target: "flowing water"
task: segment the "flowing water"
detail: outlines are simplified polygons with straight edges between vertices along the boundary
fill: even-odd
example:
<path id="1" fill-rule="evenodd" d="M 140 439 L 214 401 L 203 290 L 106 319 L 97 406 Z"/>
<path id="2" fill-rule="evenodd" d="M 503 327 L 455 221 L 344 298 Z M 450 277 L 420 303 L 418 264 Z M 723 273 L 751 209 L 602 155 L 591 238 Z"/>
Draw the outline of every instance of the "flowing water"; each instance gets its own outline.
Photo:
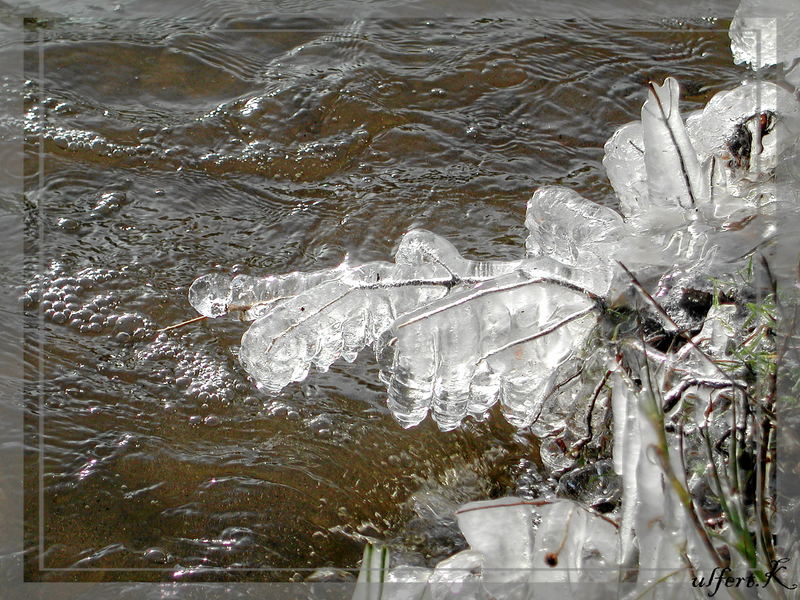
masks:
<path id="1" fill-rule="evenodd" d="M 602 145 L 619 125 L 638 117 L 648 81 L 674 75 L 683 83 L 685 112 L 701 107 L 715 92 L 737 84 L 743 72 L 731 63 L 726 18 L 593 18 L 587 2 L 572 20 L 544 3 L 539 13 L 507 10 L 482 19 L 447 6 L 440 14 L 413 2 L 402 18 L 385 3 L 359 4 L 363 18 L 345 19 L 356 3 L 285 2 L 267 9 L 253 2 L 158 3 L 139 0 L 101 8 L 81 3 L 67 14 L 56 1 L 6 14 L 26 19 L 25 84 L 4 87 L 5 98 L 24 93 L 24 115 L 3 115 L 25 126 L 24 285 L 17 290 L 25 312 L 25 577 L 35 581 L 300 581 L 317 566 L 356 567 L 366 538 L 402 539 L 412 561 L 433 562 L 459 546 L 458 536 L 431 526 L 441 504 L 516 492 L 540 475 L 537 440 L 504 424 L 499 415 L 445 435 L 429 423 L 403 431 L 388 414 L 372 353 L 363 351 L 354 365 L 337 364 L 272 398 L 256 391 L 235 359 L 244 323 L 204 321 L 158 336 L 155 330 L 195 316 L 185 297 L 193 278 L 212 271 L 271 274 L 389 258 L 402 233 L 419 226 L 450 238 L 466 257 L 506 259 L 523 255 L 525 202 L 539 184 L 563 184 L 600 203 L 615 205 L 601 165 Z M 736 2 L 713 4 L 728 19 Z"/>

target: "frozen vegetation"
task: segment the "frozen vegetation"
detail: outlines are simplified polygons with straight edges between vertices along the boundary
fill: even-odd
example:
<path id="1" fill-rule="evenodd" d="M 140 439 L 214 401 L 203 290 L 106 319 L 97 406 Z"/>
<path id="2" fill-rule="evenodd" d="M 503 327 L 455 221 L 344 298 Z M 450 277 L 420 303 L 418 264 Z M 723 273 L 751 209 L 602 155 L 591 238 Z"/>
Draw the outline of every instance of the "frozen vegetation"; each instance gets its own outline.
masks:
<path id="1" fill-rule="evenodd" d="M 242 339 L 240 360 L 262 389 L 275 394 L 291 382 L 304 380 L 313 366 L 323 371 L 341 357 L 351 362 L 365 345 L 373 345 L 380 363 L 390 408 L 403 427 L 416 426 L 429 412 L 442 430 L 455 429 L 467 414 L 480 419 L 498 401 L 508 421 L 523 428 L 537 420 L 550 393 L 565 379 L 564 368 L 584 348 L 606 306 L 620 297 L 632 281 L 620 262 L 645 282 L 659 275 L 658 294 L 664 295 L 699 278 L 720 277 L 740 271 L 754 251 L 775 235 L 774 213 L 784 209 L 776 193 L 773 175 L 780 159 L 776 140 L 794 140 L 800 132 L 800 108 L 790 92 L 770 82 L 750 81 L 714 97 L 705 110 L 684 121 L 679 112 L 679 83 L 672 78 L 652 87 L 640 121 L 621 127 L 606 144 L 604 165 L 620 201 L 621 213 L 596 204 L 567 189 L 554 186 L 539 188 L 527 204 L 525 256 L 516 261 L 472 261 L 462 258 L 450 242 L 428 231 L 412 230 L 401 239 L 394 262 L 378 262 L 269 277 L 204 275 L 190 286 L 190 303 L 207 318 L 235 314 L 253 323 Z"/>
<path id="2" fill-rule="evenodd" d="M 600 404 L 611 406 L 612 467 L 622 482 L 622 504 L 605 511 L 590 484 L 579 484 L 574 498 L 505 498 L 468 504 L 457 510 L 458 524 L 470 547 L 430 569 L 399 565 L 387 573 L 384 554 L 377 569 L 385 581 L 407 584 L 383 589 L 382 598 L 539 598 L 536 585 L 546 582 L 562 585 L 563 597 L 614 598 L 623 588 L 634 597 L 687 597 L 688 586 L 669 587 L 669 581 L 685 582 L 727 567 L 764 584 L 772 560 L 784 555 L 772 535 L 775 508 L 773 500 L 774 394 L 763 391 L 774 374 L 775 294 L 763 296 L 754 271 L 763 268 L 759 257 L 775 255 L 777 220 L 797 220 L 797 197 L 782 192 L 781 167 L 796 159 L 800 126 L 800 105 L 793 85 L 752 78 L 713 97 L 702 112 L 680 115 L 678 82 L 672 78 L 652 85 L 639 120 L 619 128 L 606 143 L 604 165 L 619 202 L 619 212 L 594 203 L 563 187 L 539 187 L 527 204 L 525 252 L 515 261 L 471 261 L 462 257 L 450 242 L 426 230 L 409 231 L 401 240 L 393 261 L 266 277 L 203 275 L 192 284 L 189 301 L 206 318 L 234 315 L 252 323 L 242 339 L 240 361 L 262 389 L 272 394 L 341 358 L 352 362 L 365 345 L 375 348 L 390 409 L 402 427 L 413 427 L 430 415 L 443 431 L 454 429 L 468 416 L 482 420 L 495 403 L 509 422 L 543 437 L 557 431 L 572 444 L 552 457 L 543 443 L 542 459 L 558 478 L 576 467 L 582 450 L 596 441 L 604 425 Z M 779 20 L 755 19 L 760 6 L 745 0 L 730 29 L 735 60 L 758 68 L 782 62 L 789 71 L 799 55 L 776 45 L 776 29 L 794 40 L 800 27 L 794 2 L 775 3 Z M 766 584 L 758 589 L 762 597 L 780 597 L 786 589 Z M 732 587 L 719 593 L 742 598 L 745 591 Z M 759 46 L 753 43 L 752 27 L 760 26 Z"/>

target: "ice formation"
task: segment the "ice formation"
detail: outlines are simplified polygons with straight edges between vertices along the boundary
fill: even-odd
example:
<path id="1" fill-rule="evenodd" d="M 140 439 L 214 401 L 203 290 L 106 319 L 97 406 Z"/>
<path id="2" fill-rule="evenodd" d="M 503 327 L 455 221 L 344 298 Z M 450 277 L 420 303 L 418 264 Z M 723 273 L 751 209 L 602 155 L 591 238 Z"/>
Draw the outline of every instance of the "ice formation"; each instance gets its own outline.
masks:
<path id="1" fill-rule="evenodd" d="M 397 319 L 381 340 L 379 356 L 383 380 L 388 386 L 388 405 L 400 423 L 406 426 L 416 425 L 423 419 L 430 408 L 436 421 L 444 431 L 456 427 L 468 413 L 480 418 L 498 399 L 507 419 L 518 427 L 529 426 L 540 411 L 543 399 L 557 381 L 558 368 L 585 342 L 597 319 L 597 303 L 585 293 L 566 287 L 557 280 L 521 269 L 475 286 L 454 292 Z"/>
<path id="2" fill-rule="evenodd" d="M 602 592 L 612 595 L 620 575 L 617 569 L 619 540 L 617 527 L 612 521 L 576 502 L 569 500 L 527 500 L 515 497 L 467 503 L 457 511 L 458 524 L 470 547 L 441 562 L 433 570 L 400 566 L 388 571 L 386 582 L 411 582 L 411 586 L 388 586 L 381 600 L 420 600 L 424 598 L 456 599 L 469 598 L 484 600 L 490 598 L 519 599 L 538 598 L 537 589 L 553 592 L 552 584 L 560 584 L 564 597 L 581 598 L 588 588 L 593 597 L 603 597 Z"/>
<path id="3" fill-rule="evenodd" d="M 612 486 L 580 491 L 583 500 L 504 498 L 467 504 L 457 511 L 458 523 L 470 547 L 427 571 L 415 571 L 416 598 L 541 598 L 537 583 L 558 583 L 563 597 L 619 598 L 619 584 L 626 579 L 631 598 L 683 598 L 690 589 L 686 574 L 708 574 L 729 564 L 736 574 L 754 573 L 764 561 L 746 552 L 768 554 L 757 525 L 744 509 L 746 492 L 736 480 L 741 464 L 719 447 L 729 437 L 742 436 L 742 444 L 758 445 L 743 413 L 762 410 L 760 397 L 736 414 L 755 367 L 745 361 L 775 353 L 774 340 L 764 333 L 776 324 L 770 315 L 745 321 L 743 301 L 728 304 L 704 290 L 712 277 L 730 278 L 741 270 L 755 250 L 775 240 L 776 214 L 798 216 L 793 198 L 779 196 L 775 173 L 795 160 L 800 134 L 800 103 L 786 86 L 753 79 L 714 96 L 704 109 L 683 119 L 678 110 L 678 83 L 669 77 L 661 86 L 653 85 L 639 121 L 621 127 L 606 144 L 604 164 L 620 203 L 620 213 L 591 204 L 570 190 L 554 187 L 540 188 L 528 204 L 526 259 L 510 271 L 472 287 L 464 286 L 401 318 L 387 331 L 390 360 L 384 361 L 392 411 L 418 421 L 432 404 L 434 419 L 448 427 L 481 404 L 479 397 L 500 398 L 506 417 L 517 426 L 528 425 L 554 396 L 562 403 L 586 402 L 586 393 L 573 394 L 567 382 L 559 392 L 544 397 L 589 338 L 586 334 L 603 303 L 591 299 L 611 300 L 624 287 L 617 260 L 652 284 L 651 313 L 657 329 L 684 345 L 661 352 L 641 338 L 614 346 L 619 355 L 606 359 L 613 421 L 613 459 L 571 471 L 559 479 L 558 495 L 570 495 L 596 467 L 613 468 L 621 481 L 622 505 L 613 522 L 589 508 L 586 504 L 613 505 L 619 492 Z M 743 0 L 730 29 L 734 57 L 755 69 L 782 62 L 800 82 L 800 7 L 793 1 Z M 550 372 L 533 359 L 518 412 L 504 398 L 503 383 L 514 370 L 508 355 L 486 362 L 483 373 L 473 359 L 498 340 L 526 339 L 548 331 L 537 339 L 554 352 Z M 482 291 L 512 286 L 527 274 L 532 278 L 552 277 L 561 280 L 536 305 L 543 306 L 529 330 L 512 317 L 526 302 L 500 292 L 491 301 Z M 459 374 L 461 388 L 442 387 L 443 373 Z M 425 319 L 433 332 L 401 331 L 407 324 L 418 325 Z M 469 325 L 455 337 L 439 337 L 457 322 Z M 583 310 L 587 314 L 560 326 L 548 324 Z M 522 344 L 516 350 L 528 362 L 534 349 Z M 692 304 L 703 305 L 703 293 L 709 298 L 700 316 L 692 314 Z M 536 283 L 526 293 L 537 294 L 543 284 Z M 414 382 L 408 389 L 397 389 L 398 382 Z M 739 589 L 719 592 L 738 598 Z M 475 391 L 475 381 L 492 383 Z"/>
<path id="4" fill-rule="evenodd" d="M 388 406 L 402 426 L 414 426 L 430 413 L 443 431 L 457 427 L 468 414 L 480 419 L 498 401 L 506 418 L 517 427 L 529 426 L 540 418 L 555 389 L 566 380 L 563 367 L 585 349 L 604 304 L 628 285 L 629 279 L 618 266 L 620 260 L 641 277 L 670 270 L 726 270 L 774 235 L 775 225 L 767 218 L 777 204 L 772 174 L 785 157 L 778 150 L 791 147 L 800 134 L 800 107 L 794 96 L 774 83 L 752 81 L 714 96 L 704 111 L 682 118 L 679 109 L 679 85 L 669 77 L 662 85 L 652 85 L 640 121 L 621 127 L 605 145 L 604 165 L 620 201 L 620 212 L 592 203 L 571 190 L 553 185 L 537 189 L 527 206 L 525 256 L 513 261 L 473 261 L 463 258 L 449 241 L 427 230 L 413 230 L 403 236 L 393 262 L 378 262 L 269 277 L 205 275 L 195 281 L 188 292 L 191 304 L 207 318 L 232 314 L 253 322 L 243 337 L 239 360 L 262 389 L 275 394 L 291 382 L 304 380 L 312 367 L 325 371 L 340 357 L 352 362 L 363 347 L 373 345 L 379 360 L 382 380 L 388 387 Z"/>
<path id="5" fill-rule="evenodd" d="M 795 0 L 742 0 L 735 14 L 730 28 L 731 46 L 734 60 L 737 64 L 746 63 L 753 69 L 758 69 L 783 62 L 788 68 L 800 55 L 800 7 Z"/>

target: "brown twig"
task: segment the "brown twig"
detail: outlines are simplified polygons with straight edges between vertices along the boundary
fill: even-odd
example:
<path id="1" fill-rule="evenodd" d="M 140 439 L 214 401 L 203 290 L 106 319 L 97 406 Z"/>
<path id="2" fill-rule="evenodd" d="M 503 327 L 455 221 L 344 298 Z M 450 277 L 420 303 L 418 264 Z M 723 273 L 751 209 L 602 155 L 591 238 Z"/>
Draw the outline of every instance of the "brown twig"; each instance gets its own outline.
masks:
<path id="1" fill-rule="evenodd" d="M 746 383 L 739 381 L 733 381 L 686 376 L 677 385 L 664 395 L 662 409 L 665 414 L 669 413 L 678 403 L 682 398 L 685 392 L 692 387 L 707 387 L 715 389 L 737 388 L 742 390 L 746 389 Z"/>
<path id="2" fill-rule="evenodd" d="M 528 505 L 538 507 L 553 504 L 555 500 L 521 500 L 500 505 L 480 506 L 457 510 L 454 514 L 458 515 L 474 511 Z M 585 510 L 599 517 L 613 525 L 615 528 L 619 529 L 619 523 L 590 507 L 582 504 L 578 505 Z"/>
<path id="3" fill-rule="evenodd" d="M 587 434 L 573 444 L 570 450 L 570 454 L 574 457 L 576 457 L 580 451 L 586 444 L 590 442 L 593 436 L 592 419 L 594 409 L 598 398 L 610 376 L 614 372 L 611 370 L 607 370 L 601 381 L 596 385 L 588 411 L 586 420 L 587 430 Z"/>
<path id="4" fill-rule="evenodd" d="M 721 369 L 717 363 L 704 351 L 699 346 L 688 334 L 679 327 L 664 309 L 652 296 L 644 287 L 628 268 L 622 262 L 618 261 L 617 262 L 630 278 L 634 286 L 643 296 L 670 325 L 675 328 L 676 332 L 711 365 L 726 379 L 735 384 L 730 375 Z"/>
<path id="5" fill-rule="evenodd" d="M 168 331 L 208 319 L 208 317 L 204 315 L 200 315 L 191 319 L 175 324 L 156 330 L 156 333 L 159 333 Z"/>

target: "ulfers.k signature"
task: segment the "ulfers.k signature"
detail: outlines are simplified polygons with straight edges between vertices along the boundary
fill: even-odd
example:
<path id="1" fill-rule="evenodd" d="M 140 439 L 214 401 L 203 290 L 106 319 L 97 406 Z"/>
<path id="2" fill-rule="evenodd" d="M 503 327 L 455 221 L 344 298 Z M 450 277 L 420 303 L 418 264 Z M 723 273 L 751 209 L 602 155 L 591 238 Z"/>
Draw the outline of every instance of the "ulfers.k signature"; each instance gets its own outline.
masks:
<path id="1" fill-rule="evenodd" d="M 779 585 L 787 589 L 796 589 L 799 585 L 795 583 L 787 585 L 779 579 L 778 573 L 787 569 L 783 564 L 789 562 L 789 558 L 783 558 L 772 561 L 771 568 L 765 575 L 765 581 L 761 582 L 756 581 L 752 573 L 744 577 L 735 577 L 730 574 L 733 571 L 728 567 L 715 567 L 706 581 L 706 577 L 694 577 L 692 581 L 692 586 L 699 588 L 707 587 L 711 589 L 716 579 L 716 585 L 713 591 L 706 592 L 709 597 L 713 597 L 724 583 L 725 588 L 744 586 L 748 588 L 757 587 L 765 587 L 773 581 Z"/>

